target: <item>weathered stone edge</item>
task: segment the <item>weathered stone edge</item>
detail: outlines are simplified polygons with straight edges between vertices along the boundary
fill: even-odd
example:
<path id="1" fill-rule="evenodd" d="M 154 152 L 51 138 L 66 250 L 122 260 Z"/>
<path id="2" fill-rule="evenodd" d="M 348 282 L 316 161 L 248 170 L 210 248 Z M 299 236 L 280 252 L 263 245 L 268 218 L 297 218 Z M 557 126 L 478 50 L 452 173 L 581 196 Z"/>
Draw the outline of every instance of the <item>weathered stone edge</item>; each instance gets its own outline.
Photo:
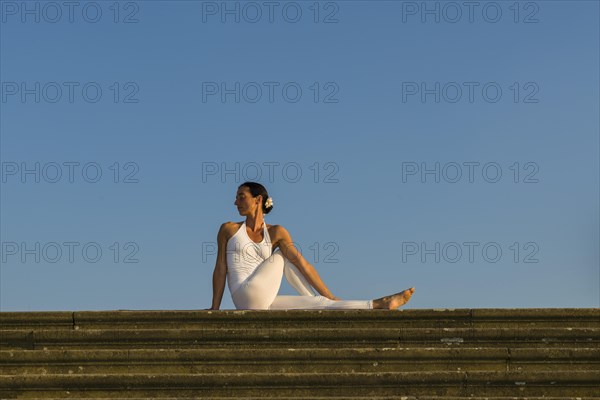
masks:
<path id="1" fill-rule="evenodd" d="M 410 309 L 389 311 L 383 310 L 220 310 L 216 311 L 202 310 L 109 310 L 87 311 L 16 311 L 0 312 L 0 326 L 24 323 L 35 325 L 59 325 L 98 322 L 164 322 L 169 321 L 186 322 L 252 320 L 268 321 L 275 320 L 308 320 L 312 321 L 327 320 L 376 320 L 421 319 L 465 319 L 469 320 L 488 319 L 514 320 L 519 319 L 560 319 L 567 318 L 596 319 L 600 326 L 600 308 L 474 308 L 472 309 Z"/>

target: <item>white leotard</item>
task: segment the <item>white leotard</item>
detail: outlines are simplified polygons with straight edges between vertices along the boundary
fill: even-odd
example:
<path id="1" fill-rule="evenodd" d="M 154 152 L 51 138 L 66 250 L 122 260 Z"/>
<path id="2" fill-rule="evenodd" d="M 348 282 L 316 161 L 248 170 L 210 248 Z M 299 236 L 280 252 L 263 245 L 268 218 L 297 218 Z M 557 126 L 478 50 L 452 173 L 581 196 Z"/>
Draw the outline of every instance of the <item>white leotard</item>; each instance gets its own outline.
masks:
<path id="1" fill-rule="evenodd" d="M 230 292 L 234 293 L 241 285 L 255 270 L 259 265 L 271 255 L 272 251 L 272 243 L 268 231 L 266 222 L 263 223 L 264 236 L 262 241 L 259 244 L 251 240 L 247 233 L 245 220 L 236 233 L 228 240 L 226 249 L 227 263 L 227 278 Z"/>
<path id="2" fill-rule="evenodd" d="M 264 238 L 260 243 L 256 243 L 249 238 L 244 222 L 233 236 L 228 240 L 226 248 L 227 270 L 227 280 L 233 301 L 237 309 L 373 309 L 373 300 L 333 300 L 318 295 L 301 271 L 284 256 L 279 249 L 273 252 L 271 241 L 265 221 L 264 226 Z M 277 296 L 283 275 L 291 285 L 301 296 Z"/>

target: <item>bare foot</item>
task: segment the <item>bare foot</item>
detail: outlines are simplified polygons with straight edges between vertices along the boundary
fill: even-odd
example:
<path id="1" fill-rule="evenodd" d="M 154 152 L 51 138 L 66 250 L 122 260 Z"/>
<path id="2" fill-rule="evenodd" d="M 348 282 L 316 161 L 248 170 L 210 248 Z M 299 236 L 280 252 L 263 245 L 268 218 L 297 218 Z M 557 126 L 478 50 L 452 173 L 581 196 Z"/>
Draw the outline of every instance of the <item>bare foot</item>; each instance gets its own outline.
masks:
<path id="1" fill-rule="evenodd" d="M 411 288 L 395 294 L 388 296 L 383 297 L 379 299 L 373 300 L 373 308 L 382 309 L 387 309 L 392 310 L 397 308 L 407 303 L 416 289 L 412 286 Z"/>

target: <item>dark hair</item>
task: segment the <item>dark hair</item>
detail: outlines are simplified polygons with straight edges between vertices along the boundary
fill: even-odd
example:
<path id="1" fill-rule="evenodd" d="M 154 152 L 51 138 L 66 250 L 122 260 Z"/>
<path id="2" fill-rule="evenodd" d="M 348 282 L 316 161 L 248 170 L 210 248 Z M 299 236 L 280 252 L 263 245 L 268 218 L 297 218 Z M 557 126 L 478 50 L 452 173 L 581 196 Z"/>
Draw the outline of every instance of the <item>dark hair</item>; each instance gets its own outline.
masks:
<path id="1" fill-rule="evenodd" d="M 269 197 L 268 193 L 266 189 L 262 184 L 255 182 L 251 182 L 247 181 L 239 185 L 238 189 L 243 187 L 247 187 L 251 193 L 252 197 L 257 197 L 258 195 L 262 195 L 262 209 L 264 214 L 268 214 L 273 208 L 272 204 L 269 208 L 264 207 L 266 202 Z"/>

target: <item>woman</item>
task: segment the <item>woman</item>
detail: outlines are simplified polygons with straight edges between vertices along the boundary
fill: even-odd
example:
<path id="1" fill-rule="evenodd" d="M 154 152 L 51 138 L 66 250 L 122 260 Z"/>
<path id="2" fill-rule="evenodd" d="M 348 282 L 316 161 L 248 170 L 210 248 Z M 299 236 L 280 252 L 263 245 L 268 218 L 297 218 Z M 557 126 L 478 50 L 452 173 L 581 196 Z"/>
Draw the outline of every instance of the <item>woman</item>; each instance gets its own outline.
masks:
<path id="1" fill-rule="evenodd" d="M 291 236 L 285 228 L 279 225 L 267 225 L 263 217 L 273 209 L 273 202 L 263 185 L 253 182 L 245 182 L 238 187 L 235 201 L 239 214 L 246 217 L 245 222 L 227 222 L 221 225 L 218 235 L 218 250 L 216 264 L 213 276 L 213 297 L 211 310 L 218 310 L 223 296 L 226 278 L 236 309 L 395 309 L 406 303 L 414 292 L 414 287 L 389 296 L 371 300 L 341 300 L 333 295 L 321 279 L 313 266 L 305 260 L 299 251 L 294 247 Z M 301 296 L 277 296 L 284 273 L 289 283 Z"/>

